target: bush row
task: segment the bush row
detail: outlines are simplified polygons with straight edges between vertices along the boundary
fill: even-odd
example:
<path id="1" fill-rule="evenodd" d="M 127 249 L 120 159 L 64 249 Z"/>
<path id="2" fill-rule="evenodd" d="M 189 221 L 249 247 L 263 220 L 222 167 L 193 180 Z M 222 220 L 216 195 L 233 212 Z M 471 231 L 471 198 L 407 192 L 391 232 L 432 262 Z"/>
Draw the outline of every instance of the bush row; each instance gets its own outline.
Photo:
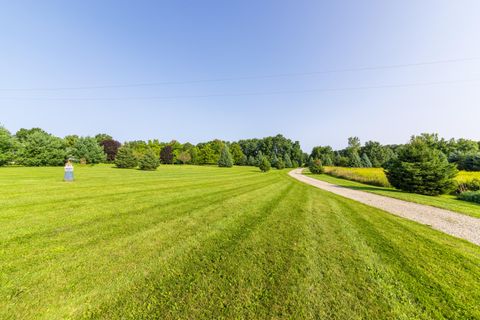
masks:
<path id="1" fill-rule="evenodd" d="M 471 202 L 478 203 L 480 204 L 480 191 L 466 191 L 468 192 L 464 192 L 458 195 L 458 199 Z"/>

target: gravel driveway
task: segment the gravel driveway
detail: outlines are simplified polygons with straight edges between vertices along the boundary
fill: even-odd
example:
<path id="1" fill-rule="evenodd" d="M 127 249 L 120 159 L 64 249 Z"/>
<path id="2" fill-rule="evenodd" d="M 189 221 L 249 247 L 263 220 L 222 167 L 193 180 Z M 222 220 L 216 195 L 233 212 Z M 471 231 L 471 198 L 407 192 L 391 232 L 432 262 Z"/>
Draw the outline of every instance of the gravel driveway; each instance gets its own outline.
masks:
<path id="1" fill-rule="evenodd" d="M 290 171 L 289 175 L 298 180 L 311 185 L 342 196 L 383 210 L 396 215 L 430 226 L 434 229 L 439 230 L 453 236 L 461 238 L 471 242 L 480 246 L 480 219 L 438 208 L 414 203 L 347 188 L 322 181 L 306 176 L 302 174 L 302 168 Z"/>

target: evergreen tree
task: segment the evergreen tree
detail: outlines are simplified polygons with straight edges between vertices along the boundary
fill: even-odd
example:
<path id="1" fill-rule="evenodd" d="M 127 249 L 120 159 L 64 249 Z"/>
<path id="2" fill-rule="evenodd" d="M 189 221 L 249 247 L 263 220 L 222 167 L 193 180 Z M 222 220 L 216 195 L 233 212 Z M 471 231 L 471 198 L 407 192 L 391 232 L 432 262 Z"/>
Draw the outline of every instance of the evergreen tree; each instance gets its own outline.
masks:
<path id="1" fill-rule="evenodd" d="M 275 167 L 280 170 L 285 168 L 285 162 L 281 159 L 279 159 L 279 161 L 278 159 Z"/>
<path id="2" fill-rule="evenodd" d="M 267 158 L 264 156 L 263 156 L 260 161 L 259 168 L 262 172 L 266 172 L 270 170 L 271 169 L 271 165 Z"/>
<path id="3" fill-rule="evenodd" d="M 260 166 L 260 165 L 262 161 L 264 156 L 263 155 L 262 151 L 259 151 L 255 159 L 256 161 L 256 166 Z"/>
<path id="4" fill-rule="evenodd" d="M 360 157 L 357 152 L 354 152 L 349 155 L 348 166 L 351 167 L 357 168 L 362 167 L 362 162 Z"/>
<path id="5" fill-rule="evenodd" d="M 272 157 L 270 162 L 272 167 L 275 167 L 276 169 L 277 165 L 277 164 L 279 160 L 276 154 L 274 153 Z"/>
<path id="6" fill-rule="evenodd" d="M 428 195 L 437 195 L 447 193 L 455 188 L 454 178 L 458 171 L 454 164 L 450 164 L 444 154 L 440 151 L 431 147 L 423 140 L 412 138 L 410 143 L 399 148 L 397 157 L 389 161 L 385 167 L 387 177 L 391 185 L 400 190 Z"/>
<path id="7" fill-rule="evenodd" d="M 124 146 L 120 147 L 117 153 L 115 161 L 116 167 L 121 168 L 134 168 L 137 166 L 138 162 L 137 158 L 135 156 L 132 148 L 127 145 L 122 145 Z"/>
<path id="8" fill-rule="evenodd" d="M 241 161 L 238 165 L 242 165 L 243 166 L 247 165 L 248 161 L 248 159 L 246 155 L 244 153 Z"/>
<path id="9" fill-rule="evenodd" d="M 66 158 L 66 154 L 63 139 L 54 136 L 38 128 L 35 128 L 30 130 L 21 129 L 25 134 L 21 139 L 20 150 L 18 155 L 19 163 L 26 166 L 58 166 L 63 165 Z"/>
<path id="10" fill-rule="evenodd" d="M 367 154 L 365 153 L 363 153 L 361 158 L 362 166 L 363 167 L 367 168 L 371 168 L 372 166 L 372 164 Z"/>
<path id="11" fill-rule="evenodd" d="M 142 170 L 147 170 L 152 171 L 157 169 L 159 165 L 160 165 L 159 160 L 153 151 L 153 150 L 150 149 L 140 158 L 139 163 L 139 168 Z"/>
<path id="12" fill-rule="evenodd" d="M 221 167 L 232 167 L 233 165 L 233 161 L 232 156 L 227 145 L 224 145 L 221 151 L 220 157 L 218 161 L 218 166 Z"/>
<path id="13" fill-rule="evenodd" d="M 106 155 L 102 146 L 100 146 L 95 138 L 91 137 L 79 137 L 75 142 L 73 146 L 67 150 L 68 155 L 80 160 L 81 159 L 89 164 L 94 164 L 102 162 L 106 160 Z"/>
<path id="14" fill-rule="evenodd" d="M 285 167 L 290 168 L 294 167 L 293 166 L 291 159 L 288 153 L 285 153 L 284 157 Z"/>

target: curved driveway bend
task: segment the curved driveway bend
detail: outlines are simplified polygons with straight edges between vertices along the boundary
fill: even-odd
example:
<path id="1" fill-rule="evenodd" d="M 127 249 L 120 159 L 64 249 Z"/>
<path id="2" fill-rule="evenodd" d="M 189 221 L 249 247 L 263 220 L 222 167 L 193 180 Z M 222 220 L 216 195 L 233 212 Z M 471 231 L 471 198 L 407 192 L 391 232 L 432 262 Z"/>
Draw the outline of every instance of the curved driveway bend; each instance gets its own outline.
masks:
<path id="1" fill-rule="evenodd" d="M 435 229 L 456 237 L 464 239 L 480 246 L 480 219 L 439 208 L 410 202 L 361 191 L 351 189 L 315 179 L 302 174 L 302 168 L 289 171 L 289 175 L 300 181 L 322 189 L 385 211 L 401 217 L 409 219 L 431 227 Z"/>

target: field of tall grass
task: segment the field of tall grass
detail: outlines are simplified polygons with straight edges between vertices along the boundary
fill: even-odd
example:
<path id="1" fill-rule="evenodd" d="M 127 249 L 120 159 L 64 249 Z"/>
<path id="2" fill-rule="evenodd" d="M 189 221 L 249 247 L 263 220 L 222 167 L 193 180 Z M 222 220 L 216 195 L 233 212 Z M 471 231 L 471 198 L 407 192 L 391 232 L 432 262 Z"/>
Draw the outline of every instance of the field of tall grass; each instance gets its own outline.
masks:
<path id="1" fill-rule="evenodd" d="M 337 167 L 333 167 L 325 166 L 325 173 L 335 177 L 342 178 L 358 182 L 376 186 L 385 187 L 391 187 L 388 181 L 384 172 L 383 168 L 357 168 Z M 460 171 L 455 179 L 459 183 L 467 183 L 475 179 L 480 180 L 480 172 L 474 172 Z"/>
<path id="2" fill-rule="evenodd" d="M 464 171 L 460 171 L 457 176 L 456 179 L 459 183 L 463 183 L 471 181 L 475 179 L 480 180 L 480 172 L 474 172 Z"/>
<path id="3" fill-rule="evenodd" d="M 367 184 L 376 186 L 385 187 L 391 187 L 388 181 L 384 172 L 383 168 L 353 168 L 341 167 L 325 166 L 325 173 L 336 177 Z"/>

